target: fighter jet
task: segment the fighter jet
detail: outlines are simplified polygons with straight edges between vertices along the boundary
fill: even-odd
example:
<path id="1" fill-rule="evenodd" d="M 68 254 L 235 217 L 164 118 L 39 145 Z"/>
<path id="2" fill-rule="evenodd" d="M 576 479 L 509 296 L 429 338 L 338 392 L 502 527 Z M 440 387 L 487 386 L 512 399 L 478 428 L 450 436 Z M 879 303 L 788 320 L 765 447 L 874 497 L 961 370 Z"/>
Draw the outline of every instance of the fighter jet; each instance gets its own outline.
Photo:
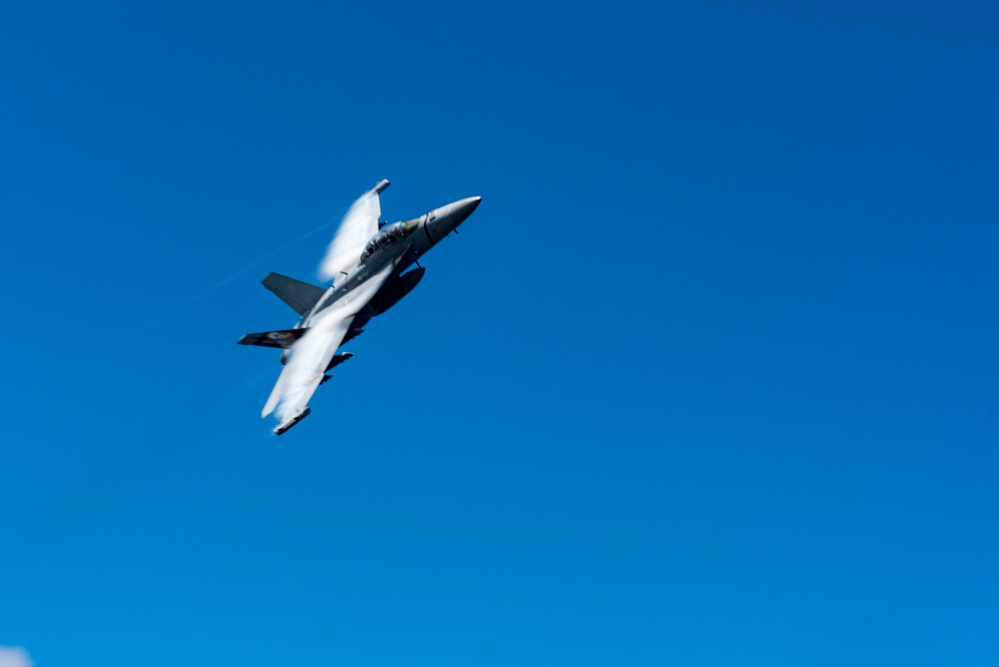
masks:
<path id="1" fill-rule="evenodd" d="M 272 431 L 280 436 L 311 413 L 307 404 L 318 387 L 331 377 L 325 373 L 353 356 L 349 351 L 337 355 L 338 347 L 361 333 L 372 318 L 387 311 L 416 287 L 426 272 L 417 262 L 429 250 L 458 227 L 479 205 L 481 197 L 471 197 L 448 204 L 417 218 L 389 224 L 378 222 L 381 215 L 379 195 L 391 184 L 383 179 L 370 191 L 361 196 L 346 213 L 328 249 L 320 268 L 320 277 L 331 284 L 319 286 L 272 272 L 262 280 L 263 285 L 294 310 L 302 318 L 292 329 L 246 334 L 237 343 L 283 349 L 280 359 L 284 367 L 262 411 L 262 418 L 274 412 L 281 423 Z"/>

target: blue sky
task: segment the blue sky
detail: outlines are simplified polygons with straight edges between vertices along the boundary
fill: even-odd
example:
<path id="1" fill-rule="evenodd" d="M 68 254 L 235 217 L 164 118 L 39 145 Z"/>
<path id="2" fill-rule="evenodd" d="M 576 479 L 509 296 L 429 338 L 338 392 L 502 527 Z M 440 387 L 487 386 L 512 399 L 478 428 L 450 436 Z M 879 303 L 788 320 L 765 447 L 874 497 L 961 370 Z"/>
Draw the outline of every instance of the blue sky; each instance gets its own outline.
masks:
<path id="1" fill-rule="evenodd" d="M 447 4 L 305 5 L 33 3 L 7 8 L 0 32 L 0 189 L 2 308 L 10 341 L 2 363 L 6 416 L 0 463 L 0 645 L 25 648 L 37 665 L 607 665 L 994 665 L 999 658 L 999 542 L 996 477 L 999 460 L 999 275 L 996 9 L 988 4 L 788 3 Z M 270 270 L 311 280 L 337 220 L 352 200 L 383 177 L 394 181 L 381 200 L 387 220 L 411 217 L 461 197 L 484 197 L 472 219 L 424 260 L 428 274 L 418 289 L 345 348 L 357 354 L 313 398 L 313 416 L 279 440 L 258 414 L 280 369 L 273 352 L 234 345 L 241 333 L 290 327 L 296 316 L 257 283 Z"/>

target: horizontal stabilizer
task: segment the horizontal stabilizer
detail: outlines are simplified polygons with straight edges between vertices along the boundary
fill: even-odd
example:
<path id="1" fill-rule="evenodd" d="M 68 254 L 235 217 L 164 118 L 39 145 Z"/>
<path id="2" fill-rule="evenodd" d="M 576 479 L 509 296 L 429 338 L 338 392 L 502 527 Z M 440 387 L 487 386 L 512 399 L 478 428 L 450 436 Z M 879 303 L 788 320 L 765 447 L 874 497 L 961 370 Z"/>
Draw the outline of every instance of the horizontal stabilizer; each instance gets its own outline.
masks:
<path id="1" fill-rule="evenodd" d="M 305 316 L 325 294 L 326 290 L 321 287 L 272 272 L 261 281 L 263 285 L 277 296 L 301 316 Z"/>
<path id="2" fill-rule="evenodd" d="M 239 339 L 238 344 L 287 349 L 309 330 L 306 328 L 295 329 L 246 334 Z"/>

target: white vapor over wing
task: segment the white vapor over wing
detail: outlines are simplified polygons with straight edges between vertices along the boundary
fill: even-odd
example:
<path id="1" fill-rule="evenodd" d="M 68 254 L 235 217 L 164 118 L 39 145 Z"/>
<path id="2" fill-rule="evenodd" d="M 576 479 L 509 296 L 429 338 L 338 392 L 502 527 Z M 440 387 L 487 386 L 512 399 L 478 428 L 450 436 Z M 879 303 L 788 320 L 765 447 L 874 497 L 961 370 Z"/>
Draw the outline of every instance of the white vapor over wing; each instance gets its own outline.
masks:
<path id="1" fill-rule="evenodd" d="M 353 318 L 353 313 L 344 317 L 342 313 L 332 312 L 325 315 L 292 346 L 287 362 L 264 408 L 262 416 L 266 416 L 277 407 L 277 417 L 282 423 L 296 416 L 302 411 L 321 381 L 325 370 L 346 333 Z"/>
<path id="2" fill-rule="evenodd" d="M 373 298 L 394 267 L 394 263 L 389 263 L 381 270 L 337 302 L 319 313 L 311 326 L 302 337 L 289 348 L 289 355 L 283 370 L 262 412 L 264 418 L 277 408 L 277 418 L 283 423 L 300 414 L 321 382 L 325 371 L 340 344 L 345 336 L 356 313 Z"/>
<path id="3" fill-rule="evenodd" d="M 357 199 L 344 216 L 336 233 L 328 248 L 318 273 L 321 280 L 326 281 L 336 279 L 342 272 L 347 273 L 358 264 L 360 256 L 366 244 L 378 231 L 377 223 L 381 214 L 379 196 L 376 189 L 372 189 Z"/>
<path id="4" fill-rule="evenodd" d="M 0 646 L 0 667 L 34 667 L 34 663 L 25 649 L 18 647 Z"/>

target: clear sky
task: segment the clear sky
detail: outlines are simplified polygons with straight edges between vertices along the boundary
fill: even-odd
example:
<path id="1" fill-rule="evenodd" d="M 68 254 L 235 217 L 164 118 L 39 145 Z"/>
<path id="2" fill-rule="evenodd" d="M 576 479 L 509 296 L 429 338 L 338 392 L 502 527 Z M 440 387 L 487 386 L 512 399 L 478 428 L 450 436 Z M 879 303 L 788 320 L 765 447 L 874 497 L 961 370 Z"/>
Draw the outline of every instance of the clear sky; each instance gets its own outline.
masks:
<path id="1" fill-rule="evenodd" d="M 5 8 L 0 26 L 0 273 L 0 309 L 9 341 L 1 362 L 5 418 L 0 443 L 0 644 L 45 666 L 310 665 L 994 665 L 999 663 L 999 312 L 998 9 L 987 2 L 396 3 L 20 3 Z M 310 280 L 344 208 L 383 177 L 394 181 L 381 200 L 386 220 L 406 219 L 465 196 L 484 200 L 462 229 L 426 257 L 427 277 L 413 293 L 345 348 L 356 355 L 314 396 L 312 416 L 280 439 L 258 414 L 280 370 L 275 351 L 236 346 L 241 333 L 291 327 L 296 315 L 257 283 L 270 270 Z"/>

